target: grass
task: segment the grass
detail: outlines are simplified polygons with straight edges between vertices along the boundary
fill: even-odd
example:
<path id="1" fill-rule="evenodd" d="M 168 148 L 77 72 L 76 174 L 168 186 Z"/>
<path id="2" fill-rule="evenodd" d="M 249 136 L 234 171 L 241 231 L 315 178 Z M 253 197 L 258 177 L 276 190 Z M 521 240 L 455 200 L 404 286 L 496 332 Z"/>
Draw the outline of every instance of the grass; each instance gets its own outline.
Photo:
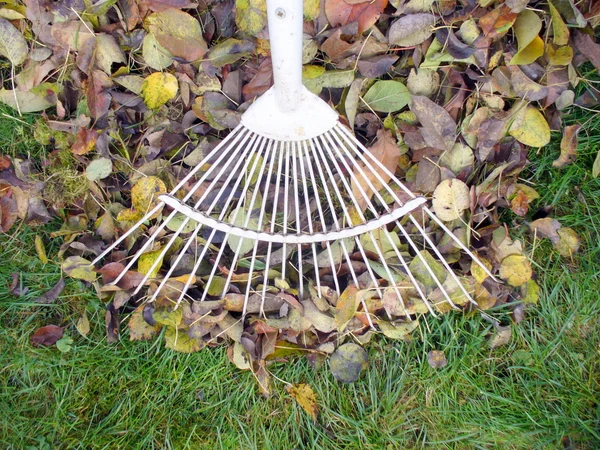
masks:
<path id="1" fill-rule="evenodd" d="M 60 280 L 59 260 L 43 264 L 38 260 L 33 242 L 36 235 L 42 237 L 51 258 L 55 258 L 62 241 L 49 235 L 60 226 L 59 221 L 36 228 L 15 225 L 10 234 L 0 235 L 0 247 L 5 257 L 0 263 L 0 442 L 7 449 L 100 448 L 284 449 L 299 448 L 356 449 L 456 448 L 591 449 L 600 448 L 600 303 L 598 299 L 600 244 L 600 181 L 590 178 L 591 163 L 600 146 L 600 115 L 573 113 L 568 121 L 588 122 L 580 137 L 580 154 L 577 163 L 559 170 L 550 167 L 559 152 L 556 143 L 532 156 L 534 166 L 522 176 L 536 187 L 542 196 L 536 206 L 552 205 L 563 226 L 572 226 L 582 237 L 582 252 L 571 260 L 560 257 L 548 241 L 532 241 L 515 216 L 505 216 L 513 230 L 528 239 L 542 293 L 538 306 L 528 309 L 524 322 L 514 326 L 510 343 L 492 351 L 487 344 L 492 327 L 478 315 L 449 314 L 439 319 L 427 318 L 410 343 L 376 339 L 369 344 L 370 368 L 355 385 L 337 384 L 325 366 L 315 371 L 304 358 L 270 367 L 273 374 L 288 383 L 310 383 L 319 398 L 320 416 L 316 426 L 284 390 L 284 383 L 275 380 L 275 394 L 268 400 L 259 396 L 253 376 L 230 365 L 222 348 L 187 355 L 165 350 L 160 340 L 133 344 L 124 336 L 118 344 L 107 344 L 104 329 L 104 309 L 91 289 L 70 278 L 60 299 L 54 305 L 38 305 L 32 301 Z M 0 116 L 0 145 L 7 153 L 40 151 L 31 140 L 27 126 Z M 28 338 L 37 327 L 51 323 L 62 325 L 74 340 L 72 351 L 63 354 L 56 348 L 33 348 Z M 444 350 L 449 363 L 444 369 L 432 369 L 427 362 L 427 354 L 431 349 Z M 11 296 L 6 288 L 14 271 L 29 291 L 21 297 Z M 87 338 L 78 334 L 75 324 L 85 310 L 92 327 Z M 493 314 L 506 326 L 512 322 L 509 312 L 499 307 Z"/>

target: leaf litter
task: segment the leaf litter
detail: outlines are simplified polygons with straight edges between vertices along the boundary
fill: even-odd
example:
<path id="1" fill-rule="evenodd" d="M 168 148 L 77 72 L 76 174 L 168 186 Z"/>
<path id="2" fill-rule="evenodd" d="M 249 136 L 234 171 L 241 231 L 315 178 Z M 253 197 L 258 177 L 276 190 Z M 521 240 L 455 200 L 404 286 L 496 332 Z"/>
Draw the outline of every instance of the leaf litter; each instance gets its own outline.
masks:
<path id="1" fill-rule="evenodd" d="M 376 331 L 392 339 L 410 339 L 423 315 L 473 308 L 424 240 L 418 253 L 405 243 L 399 230 L 390 228 L 374 235 L 384 250 L 388 239 L 394 240 L 434 310 L 430 311 L 420 299 L 394 251 L 376 254 L 365 240 L 366 258 L 353 258 L 354 243 L 347 243 L 351 261 L 343 261 L 341 243 L 321 247 L 323 262 L 333 256 L 338 266 L 317 263 L 323 283 L 318 287 L 308 279 L 307 296 L 299 298 L 297 269 L 290 267 L 282 280 L 282 252 L 274 251 L 267 266 L 264 249 L 218 236 L 208 246 L 205 235 L 193 235 L 190 227 L 166 249 L 171 236 L 186 220 L 176 215 L 164 225 L 159 236 L 115 286 L 111 285 L 131 256 L 167 218 L 160 210 L 119 246 L 101 269 L 93 270 L 88 263 L 157 204 L 157 197 L 170 190 L 239 123 L 241 113 L 273 84 L 264 0 L 204 1 L 192 8 L 188 2 L 110 2 L 72 6 L 33 0 L 20 8 L 26 18 L 13 19 L 15 8 L 5 4 L 0 22 L 0 52 L 11 66 L 0 99 L 17 113 L 42 112 L 33 126 L 33 137 L 49 151 L 39 162 L 24 155 L 0 156 L 0 232 L 8 233 L 19 220 L 35 226 L 60 216 L 64 225 L 50 236 L 64 240 L 56 256 L 65 274 L 95 287 L 106 308 L 106 329 L 110 343 L 119 340 L 121 315 L 127 315 L 130 340 L 154 339 L 164 329 L 165 345 L 177 351 L 190 352 L 230 342 L 228 356 L 238 367 L 252 371 L 264 395 L 271 393 L 268 364 L 304 354 L 316 368 L 328 356 L 334 377 L 343 382 L 355 381 L 368 363 L 363 347 Z M 432 196 L 435 213 L 462 241 L 476 235 L 475 250 L 487 267 L 506 283 L 495 283 L 478 267 L 472 267 L 433 221 L 420 223 L 466 289 L 474 295 L 482 311 L 506 303 L 536 304 L 540 295 L 529 257 L 521 242 L 512 239 L 497 214 L 504 207 L 527 220 L 539 196 L 534 187 L 518 182 L 531 147 L 544 152 L 552 131 L 562 132 L 561 153 L 554 163 L 558 169 L 576 161 L 579 126 L 563 126 L 564 112 L 573 104 L 597 105 L 575 95 L 583 62 L 600 69 L 599 46 L 592 36 L 600 21 L 588 13 L 591 3 L 554 2 L 532 6 L 518 1 L 463 3 L 403 2 L 383 0 L 305 0 L 303 64 L 306 87 L 326 99 L 385 168 L 406 180 L 406 187 Z M 552 217 L 526 222 L 534 236 L 549 239 L 564 258 L 574 258 L 581 244 L 578 234 Z M 32 335 L 34 345 L 52 345 L 60 340 L 60 351 L 70 351 L 72 339 L 50 324 Z M 300 384 L 288 387 L 289 393 L 315 421 L 319 410 L 309 385 Z M 240 247 L 243 256 L 236 267 L 217 267 L 217 276 L 208 284 L 213 260 L 224 244 L 226 253 Z M 283 194 L 256 178 L 251 193 L 270 199 Z M 263 277 L 247 280 L 252 258 L 257 271 L 269 269 L 264 303 L 261 297 Z M 378 196 L 359 172 L 353 179 L 352 190 Z M 252 228 L 260 227 L 255 211 L 242 211 L 235 220 Z M 64 286 L 63 280 L 36 300 L 40 303 L 55 302 Z M 489 345 L 496 348 L 510 339 L 509 329 L 498 328 Z M 165 279 L 169 266 L 189 239 L 179 270 Z M 248 315 L 242 320 L 243 288 L 250 280 Z M 36 237 L 36 250 L 43 263 L 50 261 L 41 238 Z M 14 273 L 11 293 L 22 296 L 27 290 Z M 446 364 L 442 351 L 428 355 L 433 368 Z M 163 281 L 166 289 L 152 305 L 145 302 Z M 84 313 L 76 325 L 84 337 L 91 327 Z M 191 286 L 185 301 L 175 308 L 177 295 L 185 285 Z M 369 272 L 382 282 L 382 293 L 370 288 Z M 359 288 L 345 286 L 351 272 L 359 276 Z M 339 295 L 331 281 L 333 269 L 342 283 Z M 382 256 L 395 271 L 389 274 L 378 261 Z M 439 281 L 450 294 L 451 303 L 440 295 Z M 230 274 L 232 282 L 223 298 L 218 298 Z M 362 214 L 369 205 L 361 204 L 349 214 Z M 415 225 L 405 224 L 411 234 L 420 235 Z M 145 272 L 151 275 L 145 286 L 139 286 Z M 592 171 L 600 174 L 599 155 Z"/>

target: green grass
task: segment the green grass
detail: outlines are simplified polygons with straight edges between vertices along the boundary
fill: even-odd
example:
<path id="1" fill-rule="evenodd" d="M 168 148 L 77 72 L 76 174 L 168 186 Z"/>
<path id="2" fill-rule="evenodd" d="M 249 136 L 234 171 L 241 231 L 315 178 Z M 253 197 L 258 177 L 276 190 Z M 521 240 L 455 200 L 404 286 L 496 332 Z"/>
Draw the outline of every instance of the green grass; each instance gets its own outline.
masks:
<path id="1" fill-rule="evenodd" d="M 242 372 L 229 363 L 222 347 L 184 356 L 164 349 L 161 341 L 130 343 L 125 332 L 119 344 L 108 344 L 105 339 L 104 310 L 93 290 L 70 278 L 61 298 L 53 305 L 38 305 L 32 301 L 60 279 L 59 260 L 41 264 L 32 245 L 36 234 L 43 238 L 50 258 L 55 258 L 62 241 L 49 235 L 61 225 L 58 221 L 39 228 L 15 226 L 8 235 L 0 235 L 3 258 L 0 264 L 0 445 L 8 449 L 99 448 L 285 449 L 298 448 L 357 449 L 456 448 L 564 449 L 563 438 L 579 450 L 600 448 L 600 304 L 598 290 L 600 275 L 600 182 L 591 178 L 590 167 L 600 144 L 600 115 L 573 113 L 569 121 L 589 121 L 580 136 L 580 155 L 576 163 L 558 171 L 550 166 L 559 153 L 556 143 L 531 156 L 535 165 L 522 177 L 534 184 L 542 196 L 535 206 L 553 205 L 562 225 L 574 227 L 582 238 L 582 252 L 571 260 L 560 257 L 548 241 L 532 241 L 518 217 L 506 216 L 513 231 L 529 241 L 542 294 L 539 304 L 527 310 L 525 321 L 513 327 L 512 340 L 505 346 L 491 351 L 487 343 L 493 327 L 478 315 L 449 314 L 439 319 L 427 318 L 410 343 L 376 339 L 369 344 L 370 368 L 355 385 L 337 384 L 325 366 L 315 371 L 304 358 L 269 367 L 274 375 L 289 383 L 310 383 L 319 398 L 320 416 L 316 426 L 285 391 L 283 383 L 274 379 L 274 396 L 263 400 L 250 373 Z M 51 323 L 62 325 L 75 342 L 71 351 L 63 354 L 56 348 L 33 348 L 28 338 L 37 327 Z M 25 125 L 23 134 L 11 135 L 17 127 L 0 116 L 0 143 L 7 152 L 37 152 Z M 444 369 L 432 369 L 427 362 L 427 353 L 433 349 L 444 350 L 449 363 Z M 13 272 L 19 273 L 22 285 L 30 288 L 28 294 L 18 298 L 6 291 Z M 93 329 L 86 338 L 78 334 L 75 324 L 85 309 Z M 499 308 L 492 314 L 506 325 L 512 323 L 509 312 Z"/>

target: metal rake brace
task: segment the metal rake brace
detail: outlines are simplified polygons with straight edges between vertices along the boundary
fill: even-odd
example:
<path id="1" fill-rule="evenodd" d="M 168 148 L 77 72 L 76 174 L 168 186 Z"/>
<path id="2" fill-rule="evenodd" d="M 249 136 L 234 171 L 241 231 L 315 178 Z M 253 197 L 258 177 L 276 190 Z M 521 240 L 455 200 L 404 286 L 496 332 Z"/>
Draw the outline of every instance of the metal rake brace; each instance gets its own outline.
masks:
<path id="1" fill-rule="evenodd" d="M 117 284 L 146 251 L 150 250 L 169 222 L 179 215 L 183 216 L 181 224 L 165 245 L 133 294 L 141 290 L 181 234 L 187 239 L 149 300 L 154 301 L 178 268 L 184 256 L 195 249 L 195 262 L 191 274 L 197 273 L 213 242 L 222 240 L 205 285 L 209 287 L 225 260 L 229 268 L 221 296 L 228 292 L 244 249 L 248 255 L 248 278 L 243 291 L 247 300 L 251 294 L 258 259 L 262 259 L 262 287 L 259 291 L 264 304 L 273 254 L 281 251 L 280 278 L 285 280 L 288 263 L 294 264 L 298 275 L 298 293 L 301 300 L 304 296 L 304 279 L 315 279 L 317 295 L 321 295 L 321 287 L 328 283 L 340 294 L 344 286 L 338 274 L 342 262 L 346 263 L 352 283 L 359 287 L 361 283 L 352 263 L 358 259 L 364 262 L 369 286 L 382 296 L 381 278 L 386 279 L 406 311 L 401 290 L 395 281 L 399 275 L 408 278 L 430 312 L 435 315 L 424 288 L 409 268 L 409 254 L 402 249 L 401 240 L 420 262 L 450 305 L 456 308 L 446 286 L 420 251 L 427 247 L 432 251 L 458 288 L 472 304 L 476 302 L 455 273 L 414 213 L 437 224 L 490 278 L 495 279 L 488 269 L 469 249 L 427 206 L 427 199 L 415 196 L 339 122 L 337 113 L 326 103 L 302 86 L 302 0 L 267 0 L 267 9 L 275 85 L 256 101 L 243 115 L 240 123 L 218 146 L 166 195 L 139 221 L 93 261 L 94 266 L 136 230 L 166 207 L 171 210 L 112 283 Z M 201 250 L 191 246 L 204 229 L 209 233 Z M 181 290 L 176 306 L 185 298 L 194 278 L 190 276 Z M 378 275 L 369 263 L 374 257 L 382 267 Z M 417 229 L 417 236 L 411 236 L 404 222 Z M 321 269 L 332 272 L 327 281 L 320 273 Z M 205 288 L 199 300 L 205 301 L 209 290 Z M 186 232 L 189 223 L 196 223 L 192 232 Z M 399 264 L 400 272 L 391 266 Z M 241 314 L 246 314 L 247 301 Z"/>

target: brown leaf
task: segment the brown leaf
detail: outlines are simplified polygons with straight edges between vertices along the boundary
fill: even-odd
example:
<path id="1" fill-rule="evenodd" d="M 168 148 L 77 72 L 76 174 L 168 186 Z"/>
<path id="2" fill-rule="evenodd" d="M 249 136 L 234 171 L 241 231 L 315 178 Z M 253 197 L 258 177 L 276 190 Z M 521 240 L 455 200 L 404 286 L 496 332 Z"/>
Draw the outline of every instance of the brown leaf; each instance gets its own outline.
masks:
<path id="1" fill-rule="evenodd" d="M 31 337 L 31 341 L 33 345 L 38 347 L 43 346 L 50 346 L 55 344 L 63 335 L 63 328 L 55 325 L 48 325 L 37 329 Z"/>
<path id="2" fill-rule="evenodd" d="M 13 272 L 11 275 L 12 281 L 8 288 L 10 293 L 16 296 L 20 296 L 24 295 L 29 291 L 29 287 L 21 287 L 20 278 L 19 274 L 17 272 Z"/>
<path id="3" fill-rule="evenodd" d="M 271 58 L 265 58 L 260 64 L 256 73 L 252 79 L 248 83 L 243 86 L 242 90 L 244 101 L 249 101 L 261 95 L 271 87 L 273 83 L 273 75 Z"/>
<path id="4" fill-rule="evenodd" d="M 111 81 L 103 71 L 98 70 L 94 70 L 88 79 L 87 98 L 87 103 L 92 117 L 98 119 L 108 112 L 111 101 L 111 95 L 105 90 L 112 85 Z"/>
<path id="5" fill-rule="evenodd" d="M 551 218 L 547 217 L 545 218 L 537 219 L 529 224 L 531 231 L 541 238 L 549 238 L 555 245 L 560 240 L 560 236 L 558 234 L 558 230 L 562 227 L 558 220 Z"/>
<path id="6" fill-rule="evenodd" d="M 380 15 L 388 4 L 388 0 L 366 0 L 362 1 L 350 0 L 325 0 L 325 12 L 328 20 L 332 27 L 343 26 L 355 21 L 358 21 L 358 32 L 362 33 L 374 25 Z"/>
<path id="7" fill-rule="evenodd" d="M 80 129 L 76 136 L 75 142 L 71 148 L 72 153 L 78 155 L 82 155 L 86 154 L 95 149 L 96 142 L 98 138 L 98 132 L 93 129 L 89 129 L 84 127 Z"/>
<path id="8" fill-rule="evenodd" d="M 42 304 L 52 304 L 58 297 L 63 290 L 65 286 L 65 282 L 62 277 L 57 284 L 52 288 L 48 291 L 33 301 Z"/>
<path id="9" fill-rule="evenodd" d="M 487 37 L 492 38 L 503 36 L 511 27 L 518 15 L 512 11 L 507 5 L 503 4 L 480 18 L 479 25 Z"/>
<path id="10" fill-rule="evenodd" d="M 107 333 L 107 342 L 112 343 L 118 342 L 119 324 L 118 313 L 113 303 L 110 303 L 107 307 L 105 318 L 106 327 Z"/>
<path id="11" fill-rule="evenodd" d="M 386 184 L 391 178 L 386 174 L 377 166 L 373 164 L 377 174 L 371 171 L 357 170 L 356 179 L 352 178 L 352 193 L 355 197 L 360 208 L 364 211 L 367 207 L 368 203 L 374 192 L 369 185 L 369 181 L 379 191 L 383 186 L 378 179 L 380 177 Z M 390 131 L 382 129 L 377 132 L 377 141 L 368 149 L 376 160 L 380 161 L 382 165 L 388 169 L 391 173 L 395 172 L 401 153 L 395 139 Z M 363 176 L 363 171 L 367 177 L 367 180 Z M 361 187 L 364 192 L 366 196 L 361 193 Z"/>
<path id="12" fill-rule="evenodd" d="M 447 364 L 447 360 L 443 351 L 435 350 L 431 350 L 433 351 L 428 352 L 427 359 L 430 366 L 434 368 L 444 368 Z"/>
<path id="13" fill-rule="evenodd" d="M 12 227 L 16 221 L 18 217 L 17 210 L 17 205 L 14 199 L 8 196 L 4 196 L 0 198 L 0 233 L 5 233 L 9 231 Z"/>
<path id="14" fill-rule="evenodd" d="M 568 126 L 563 130 L 563 134 L 560 145 L 561 151 L 560 157 L 553 162 L 552 166 L 556 168 L 564 167 L 566 165 L 572 164 L 575 160 L 577 156 L 578 134 L 582 125 L 576 124 L 574 125 Z"/>
<path id="15" fill-rule="evenodd" d="M 112 283 L 121 273 L 126 268 L 123 264 L 116 262 L 109 263 L 96 271 L 102 275 L 104 284 Z M 117 284 L 117 286 L 124 290 L 128 290 L 138 286 L 142 281 L 144 277 L 141 273 L 129 270 Z"/>
<path id="16" fill-rule="evenodd" d="M 497 326 L 494 334 L 490 337 L 489 342 L 489 346 L 493 349 L 500 347 L 507 344 L 510 341 L 512 332 L 510 326 L 507 327 Z"/>
<path id="17" fill-rule="evenodd" d="M 445 109 L 427 98 L 423 96 L 412 96 L 410 104 L 410 109 L 417 117 L 422 126 L 421 131 L 424 139 L 429 146 L 443 150 L 451 150 L 457 138 L 456 127 L 456 123 Z"/>
<path id="18" fill-rule="evenodd" d="M 398 59 L 398 55 L 379 55 L 373 57 L 359 60 L 357 66 L 361 75 L 367 78 L 378 78 L 388 72 L 393 65 Z"/>

